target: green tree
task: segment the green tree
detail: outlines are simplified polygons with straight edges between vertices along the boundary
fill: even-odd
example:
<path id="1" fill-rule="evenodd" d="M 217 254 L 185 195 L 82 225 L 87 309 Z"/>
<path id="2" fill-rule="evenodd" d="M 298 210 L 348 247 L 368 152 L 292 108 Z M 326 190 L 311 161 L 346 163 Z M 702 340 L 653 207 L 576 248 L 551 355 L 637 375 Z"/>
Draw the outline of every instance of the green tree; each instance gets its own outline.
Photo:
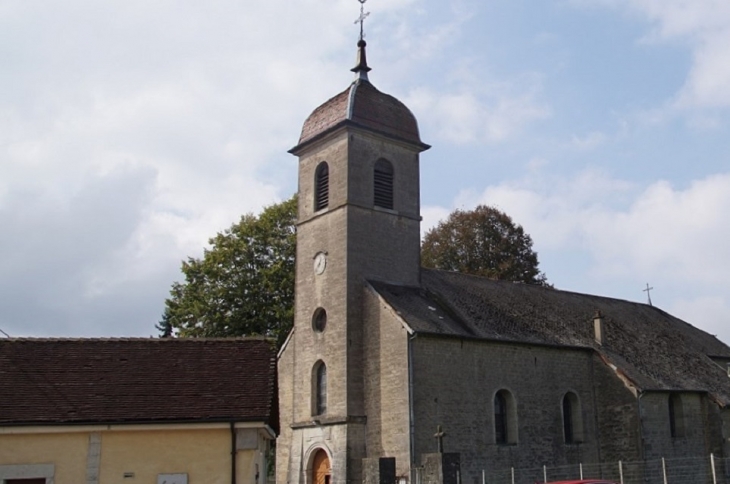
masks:
<path id="1" fill-rule="evenodd" d="M 251 214 L 244 215 L 239 222 L 209 240 L 211 246 L 200 259 L 190 258 L 181 265 L 186 282 L 174 282 L 161 319 L 157 326 L 161 337 L 218 337 L 264 335 L 276 338 L 281 346 L 293 324 L 296 234 L 295 229 L 297 201 L 295 196 L 288 200 L 268 207 L 258 216 Z M 424 266 L 508 280 L 544 285 L 548 285 L 545 275 L 539 271 L 537 255 L 532 249 L 532 239 L 503 212 L 488 206 L 479 206 L 471 211 L 456 210 L 449 218 L 427 233 L 422 246 L 422 262 Z"/>
<path id="2" fill-rule="evenodd" d="M 276 338 L 280 346 L 293 325 L 294 270 L 296 239 L 295 228 L 297 201 L 295 196 L 288 200 L 265 208 L 259 216 L 251 214 L 244 215 L 239 222 L 209 240 L 211 247 L 205 251 L 202 259 L 190 258 L 182 263 L 182 271 L 186 281 L 173 283 L 162 318 L 157 327 L 162 336 L 201 337 L 218 337 L 263 335 Z"/>
<path id="3" fill-rule="evenodd" d="M 456 210 L 444 221 L 426 233 L 422 246 L 422 265 L 428 267 L 483 276 L 495 279 L 515 281 L 548 286 L 546 276 L 539 271 L 537 254 L 532 250 L 532 238 L 506 214 L 490 206 L 480 205 L 471 211 Z"/>

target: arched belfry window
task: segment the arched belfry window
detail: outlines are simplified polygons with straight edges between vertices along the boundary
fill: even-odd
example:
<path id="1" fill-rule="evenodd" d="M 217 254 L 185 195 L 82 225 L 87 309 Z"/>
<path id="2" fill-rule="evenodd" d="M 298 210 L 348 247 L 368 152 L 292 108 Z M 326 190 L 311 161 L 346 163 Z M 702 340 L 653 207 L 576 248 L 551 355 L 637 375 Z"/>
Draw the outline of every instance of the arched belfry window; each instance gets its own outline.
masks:
<path id="1" fill-rule="evenodd" d="M 312 407 L 312 414 L 315 416 L 326 414 L 327 404 L 327 368 L 323 361 L 319 360 L 314 366 L 312 375 L 313 379 L 312 392 L 313 396 Z"/>
<path id="2" fill-rule="evenodd" d="M 392 164 L 388 161 L 384 159 L 380 159 L 375 163 L 374 170 L 374 205 L 386 209 L 393 209 L 394 205 L 393 200 L 394 172 Z"/>
<path id="3" fill-rule="evenodd" d="M 579 443 L 583 441 L 583 432 L 582 411 L 578 397 L 575 393 L 569 392 L 564 395 L 562 403 L 563 425 L 564 439 L 566 444 Z"/>
<path id="4" fill-rule="evenodd" d="M 495 443 L 504 445 L 517 443 L 517 420 L 515 399 L 509 391 L 503 389 L 496 393 L 494 399 L 494 421 Z"/>
<path id="5" fill-rule="evenodd" d="M 668 401 L 669 420 L 670 428 L 670 434 L 672 438 L 684 437 L 684 417 L 682 401 L 680 394 L 670 394 Z"/>
<path id="6" fill-rule="evenodd" d="M 322 161 L 317 167 L 315 171 L 315 197 L 314 201 L 315 211 L 317 211 L 327 207 L 329 202 L 329 171 L 327 162 Z"/>

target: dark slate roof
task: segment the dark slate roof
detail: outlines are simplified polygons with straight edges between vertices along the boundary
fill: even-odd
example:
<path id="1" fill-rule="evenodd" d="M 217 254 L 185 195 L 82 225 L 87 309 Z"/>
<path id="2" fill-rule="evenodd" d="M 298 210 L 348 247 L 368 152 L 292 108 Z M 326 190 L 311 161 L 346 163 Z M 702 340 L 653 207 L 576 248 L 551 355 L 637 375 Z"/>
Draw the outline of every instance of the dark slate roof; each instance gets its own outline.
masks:
<path id="1" fill-rule="evenodd" d="M 136 339 L 0 339 L 0 425 L 29 425 L 172 422 L 263 421 L 276 430 L 278 422 L 275 348 L 271 341 L 259 338 L 233 339 Z"/>
<path id="2" fill-rule="evenodd" d="M 723 405 L 730 405 L 730 381 L 725 370 L 708 357 L 730 357 L 730 348 L 715 337 L 657 308 L 645 304 L 530 285 L 493 280 L 451 272 L 423 269 L 421 287 L 404 287 L 375 282 L 370 283 L 415 332 L 449 337 L 472 338 L 498 341 L 589 348 L 596 351 L 613 364 L 642 390 L 688 390 L 709 392 Z M 598 309 L 603 315 L 607 334 L 605 343 L 602 347 L 594 341 L 593 317 Z"/>
<path id="3" fill-rule="evenodd" d="M 395 97 L 383 93 L 378 90 L 366 79 L 358 79 L 349 87 L 314 110 L 304 123 L 299 141 L 299 146 L 337 128 L 346 122 L 396 138 L 426 147 L 421 141 L 416 119 L 409 109 Z"/>

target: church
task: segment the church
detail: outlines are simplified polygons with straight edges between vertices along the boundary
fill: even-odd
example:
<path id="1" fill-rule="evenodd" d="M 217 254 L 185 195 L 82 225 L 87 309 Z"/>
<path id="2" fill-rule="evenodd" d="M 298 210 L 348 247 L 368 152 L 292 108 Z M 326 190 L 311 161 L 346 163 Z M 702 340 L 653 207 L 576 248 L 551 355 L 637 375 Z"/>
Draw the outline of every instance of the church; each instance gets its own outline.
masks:
<path id="1" fill-rule="evenodd" d="M 401 101 L 378 90 L 370 81 L 365 41 L 360 38 L 353 84 L 315 109 L 305 121 L 298 144 L 289 151 L 299 159 L 295 324 L 278 357 L 280 432 L 277 442 L 276 479 L 279 484 L 309 484 L 462 482 L 466 484 L 549 481 L 547 467 L 580 469 L 592 464 L 602 478 L 623 482 L 663 482 L 648 470 L 657 461 L 672 482 L 730 482 L 730 348 L 721 341 L 658 308 L 634 302 L 422 268 L 420 264 L 420 222 L 419 155 L 430 147 L 421 140 L 416 118 Z M 687 458 L 703 478 L 673 479 L 672 461 Z M 647 463 L 630 480 L 620 463 Z M 516 474 L 514 469 L 543 469 L 538 477 Z M 490 476 L 512 469 L 511 479 L 497 480 Z"/>

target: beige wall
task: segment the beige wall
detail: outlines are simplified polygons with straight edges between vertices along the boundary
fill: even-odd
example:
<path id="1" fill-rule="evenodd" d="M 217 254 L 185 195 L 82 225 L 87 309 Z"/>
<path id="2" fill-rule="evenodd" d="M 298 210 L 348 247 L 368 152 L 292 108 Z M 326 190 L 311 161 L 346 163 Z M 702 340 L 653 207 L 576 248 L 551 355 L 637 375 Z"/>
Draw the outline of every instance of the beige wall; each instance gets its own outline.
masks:
<path id="1" fill-rule="evenodd" d="M 363 311 L 365 325 L 364 338 L 364 353 L 369 356 L 364 360 L 364 384 L 367 397 L 365 404 L 367 419 L 367 458 L 396 457 L 396 475 L 400 477 L 409 477 L 411 465 L 410 445 L 411 441 L 408 360 L 408 333 L 399 319 L 392 310 L 377 294 L 373 288 L 369 287 L 365 291 Z"/>
<path id="2" fill-rule="evenodd" d="M 93 466 L 94 459 L 89 459 L 91 435 L 99 435 L 101 440 L 98 473 L 98 484 L 156 484 L 158 474 L 188 474 L 188 484 L 227 484 L 231 482 L 231 436 L 229 428 L 221 424 L 220 428 L 183 428 L 167 429 L 160 427 L 150 430 L 138 426 L 134 429 L 119 427 L 108 430 L 89 428 L 82 431 L 69 427 L 67 431 L 35 429 L 30 433 L 24 433 L 22 428 L 0 428 L 0 476 L 3 468 L 13 469 L 9 466 L 41 464 L 52 464 L 54 468 L 54 483 L 94 483 L 87 480 L 87 466 Z M 266 443 L 262 432 L 258 432 L 257 449 L 238 450 L 236 456 L 237 484 L 254 483 L 258 463 L 259 483 L 266 482 L 265 454 Z M 251 432 L 256 430 L 239 430 L 239 432 Z M 124 478 L 126 472 L 134 476 Z"/>
<path id="3" fill-rule="evenodd" d="M 86 459 L 88 444 L 88 434 L 68 434 L 0 435 L 0 467 L 11 465 L 54 464 L 54 475 L 56 483 L 83 483 L 86 479 Z"/>

